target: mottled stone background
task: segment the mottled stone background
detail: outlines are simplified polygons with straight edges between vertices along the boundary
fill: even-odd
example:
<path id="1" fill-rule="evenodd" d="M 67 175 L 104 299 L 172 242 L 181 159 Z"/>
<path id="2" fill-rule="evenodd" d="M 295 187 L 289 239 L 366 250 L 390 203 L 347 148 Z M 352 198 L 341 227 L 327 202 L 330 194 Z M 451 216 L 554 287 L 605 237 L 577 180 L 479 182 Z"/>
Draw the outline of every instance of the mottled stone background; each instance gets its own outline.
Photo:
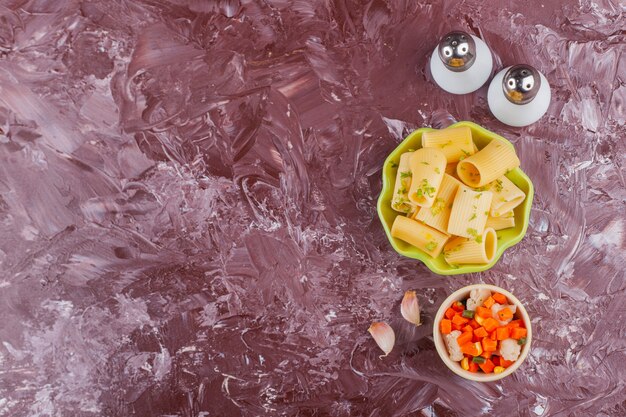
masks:
<path id="1" fill-rule="evenodd" d="M 469 1 L 244 0 L 0 0 L 0 416 L 480 416 L 576 416 L 621 417 L 626 415 L 626 243 L 625 220 L 626 21 L 620 0 Z M 409 131 L 422 126 L 444 127 L 454 120 L 472 120 L 512 140 L 537 191 L 527 236 L 489 272 L 455 277 L 436 276 L 416 261 L 399 257 L 389 246 L 375 212 L 383 159 Z M 535 337 L 530 357 L 515 375 L 497 383 L 474 384 L 453 376 L 436 356 L 431 338 L 432 316 L 445 296 L 458 287 L 477 282 L 496 283 L 518 295 L 531 313 Z M 494 120 L 486 103 L 486 87 L 462 98 L 445 94 L 435 86 L 424 68 L 438 37 L 456 27 L 482 37 L 492 47 L 497 68 L 524 61 L 541 69 L 552 85 L 553 101 L 546 117 L 526 129 L 509 128 Z M 383 360 L 366 330 L 372 320 L 387 320 L 395 327 L 399 340 L 392 354 Z M 418 290 L 426 325 L 414 329 L 399 316 L 399 302 L 405 289 Z"/>

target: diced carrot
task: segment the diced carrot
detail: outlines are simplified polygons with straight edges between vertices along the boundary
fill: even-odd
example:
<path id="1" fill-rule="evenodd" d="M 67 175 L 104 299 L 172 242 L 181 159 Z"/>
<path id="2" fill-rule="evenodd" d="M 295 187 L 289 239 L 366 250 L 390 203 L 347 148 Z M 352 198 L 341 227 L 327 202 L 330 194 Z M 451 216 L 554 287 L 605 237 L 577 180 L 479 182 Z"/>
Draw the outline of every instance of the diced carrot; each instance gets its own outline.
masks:
<path id="1" fill-rule="evenodd" d="M 440 330 L 442 334 L 447 334 L 451 333 L 452 329 L 452 325 L 451 321 L 447 319 L 443 319 L 440 324 Z"/>
<path id="2" fill-rule="evenodd" d="M 480 342 L 469 342 L 460 346 L 462 352 L 472 356 L 479 356 L 482 352 L 483 350 Z"/>
<path id="3" fill-rule="evenodd" d="M 499 340 L 504 340 L 510 337 L 510 330 L 508 327 L 504 326 L 505 327 L 498 327 L 496 330 L 496 339 Z"/>
<path id="4" fill-rule="evenodd" d="M 459 331 L 461 330 L 463 326 L 461 325 L 457 325 L 459 324 L 452 323 L 452 330 L 459 330 Z"/>
<path id="5" fill-rule="evenodd" d="M 512 319 L 513 315 L 512 311 L 507 307 L 497 312 L 497 314 L 500 321 L 506 321 Z"/>
<path id="6" fill-rule="evenodd" d="M 480 356 L 486 359 L 488 359 L 492 357 L 493 353 L 494 352 L 490 352 L 484 351 L 483 352 Z"/>
<path id="7" fill-rule="evenodd" d="M 507 328 L 508 327 L 511 329 L 518 327 L 525 327 L 523 320 L 519 319 L 515 319 L 517 320 L 513 320 L 507 324 Z"/>
<path id="8" fill-rule="evenodd" d="M 483 324 L 483 326 L 487 332 L 491 333 L 492 331 L 496 329 L 499 325 L 498 321 L 490 317 L 491 318 L 486 318 Z"/>
<path id="9" fill-rule="evenodd" d="M 482 326 L 479 325 L 481 324 L 478 324 L 476 320 L 472 319 L 468 324 L 474 329 L 476 329 Z"/>
<path id="10" fill-rule="evenodd" d="M 495 366 L 491 360 L 489 359 L 488 359 L 483 363 L 478 365 L 485 373 L 491 373 L 493 370 Z"/>
<path id="11" fill-rule="evenodd" d="M 456 311 L 454 309 L 450 308 L 448 308 L 445 313 L 445 317 L 448 319 L 452 319 L 456 313 Z"/>
<path id="12" fill-rule="evenodd" d="M 479 328 L 474 330 L 474 334 L 479 337 L 483 338 L 488 336 L 488 332 L 482 327 Z"/>
<path id="13" fill-rule="evenodd" d="M 505 359 L 501 357 L 500 360 L 500 366 L 506 368 L 510 366 L 514 363 L 514 361 L 510 361 Z"/>
<path id="14" fill-rule="evenodd" d="M 495 301 L 500 304 L 507 304 L 507 298 L 503 294 L 497 293 L 495 293 L 491 295 Z"/>
<path id="15" fill-rule="evenodd" d="M 483 318 L 491 318 L 492 316 L 492 314 L 491 309 L 485 307 L 479 306 L 476 310 L 476 315 Z"/>
<path id="16" fill-rule="evenodd" d="M 482 341 L 482 347 L 484 351 L 494 352 L 497 348 L 497 342 L 488 338 L 483 338 Z"/>
<path id="17" fill-rule="evenodd" d="M 490 295 L 483 303 L 485 307 L 491 309 L 491 308 L 495 302 L 494 298 L 491 296 Z"/>
<path id="18" fill-rule="evenodd" d="M 454 302 L 451 308 L 458 312 L 462 312 L 465 308 L 465 306 L 459 301 L 455 301 L 457 302 Z"/>
<path id="19" fill-rule="evenodd" d="M 452 318 L 452 323 L 459 324 L 457 325 L 463 326 L 470 321 L 468 320 L 470 319 L 465 318 L 458 314 Z"/>
<path id="20" fill-rule="evenodd" d="M 518 340 L 522 338 L 522 337 L 526 337 L 527 333 L 527 329 L 523 328 L 514 328 L 511 332 L 511 333 L 510 337 L 516 340 Z"/>
<path id="21" fill-rule="evenodd" d="M 496 331 L 492 331 L 489 336 L 490 339 L 494 341 L 497 341 L 497 335 Z"/>
<path id="22" fill-rule="evenodd" d="M 466 325 L 462 328 L 463 333 L 464 332 L 472 332 L 473 334 L 473 328 L 468 324 Z"/>
<path id="23" fill-rule="evenodd" d="M 469 365 L 469 371 L 474 373 L 478 371 L 479 367 L 478 364 L 474 363 L 475 362 L 470 362 Z"/>
<path id="24" fill-rule="evenodd" d="M 460 346 L 464 345 L 464 344 L 472 341 L 473 333 L 471 332 L 464 332 L 457 338 L 457 342 L 459 345 Z"/>
<path id="25" fill-rule="evenodd" d="M 500 364 L 500 357 L 498 356 L 493 356 L 491 359 L 494 364 L 494 365 L 499 366 Z"/>

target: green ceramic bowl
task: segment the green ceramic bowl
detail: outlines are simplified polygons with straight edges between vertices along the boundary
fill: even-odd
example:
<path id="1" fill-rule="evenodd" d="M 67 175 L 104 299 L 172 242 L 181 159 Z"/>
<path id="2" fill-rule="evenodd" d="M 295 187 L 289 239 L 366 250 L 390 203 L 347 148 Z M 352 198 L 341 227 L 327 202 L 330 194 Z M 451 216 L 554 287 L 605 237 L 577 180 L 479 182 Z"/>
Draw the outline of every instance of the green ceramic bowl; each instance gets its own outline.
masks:
<path id="1" fill-rule="evenodd" d="M 387 236 L 392 246 L 399 254 L 422 261 L 433 272 L 443 275 L 453 275 L 485 271 L 491 268 L 499 259 L 505 250 L 519 242 L 524 236 L 527 230 L 534 191 L 533 184 L 527 175 L 519 168 L 508 173 L 507 177 L 526 194 L 525 201 L 514 209 L 516 227 L 497 231 L 498 241 L 497 254 L 491 263 L 484 265 L 462 265 L 458 267 L 452 267 L 446 263 L 442 253 L 438 258 L 433 258 L 410 244 L 391 236 L 391 229 L 394 219 L 399 213 L 391 209 L 391 203 L 397 168 L 400 159 L 400 155 L 412 149 L 421 148 L 421 137 L 423 132 L 434 130 L 430 128 L 421 128 L 411 133 L 387 158 L 383 167 L 383 187 L 377 203 L 377 211 Z M 498 135 L 472 122 L 462 121 L 449 127 L 467 126 L 471 129 L 473 139 L 477 147 L 481 149 L 492 140 L 498 140 L 510 146 L 514 146 L 510 142 Z"/>

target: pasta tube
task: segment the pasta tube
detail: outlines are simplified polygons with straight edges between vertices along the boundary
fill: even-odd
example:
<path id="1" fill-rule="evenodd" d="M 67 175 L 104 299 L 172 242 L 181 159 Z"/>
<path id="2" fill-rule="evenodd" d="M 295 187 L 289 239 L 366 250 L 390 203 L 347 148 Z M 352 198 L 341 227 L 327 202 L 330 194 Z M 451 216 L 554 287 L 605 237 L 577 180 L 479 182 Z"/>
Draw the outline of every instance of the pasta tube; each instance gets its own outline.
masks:
<path id="1" fill-rule="evenodd" d="M 457 164 L 459 163 L 448 163 L 446 166 L 445 173 L 456 178 L 457 178 L 456 169 L 457 171 Z"/>
<path id="2" fill-rule="evenodd" d="M 477 239 L 467 239 L 459 237 L 453 239 L 444 246 L 444 258 L 448 264 L 452 265 L 467 264 L 489 264 L 494 258 L 497 251 L 497 236 L 495 230 L 491 228 L 487 228 Z"/>
<path id="3" fill-rule="evenodd" d="M 513 211 L 510 211 L 498 217 L 488 217 L 485 227 L 488 228 L 493 228 L 495 231 L 513 227 L 515 226 L 515 219 Z"/>
<path id="4" fill-rule="evenodd" d="M 429 131 L 422 134 L 422 148 L 436 148 L 441 150 L 444 154 L 448 163 L 454 163 L 475 153 L 475 149 L 470 128 L 468 127 L 458 127 L 454 128 L 448 128 L 440 130 Z"/>
<path id="5" fill-rule="evenodd" d="M 433 257 L 439 256 L 448 238 L 447 235 L 429 227 L 421 223 L 401 215 L 398 215 L 395 219 L 391 231 L 391 235 L 396 238 L 400 239 L 416 247 Z"/>
<path id="6" fill-rule="evenodd" d="M 433 204 L 439 189 L 445 171 L 446 163 L 445 155 L 439 150 L 434 148 L 424 148 L 414 151 L 410 158 L 410 165 L 412 177 L 409 193 L 409 200 L 415 204 L 422 207 L 431 207 Z"/>
<path id="7" fill-rule="evenodd" d="M 460 185 L 453 202 L 448 225 L 447 233 L 468 238 L 475 238 L 483 233 L 489 212 L 493 194 L 488 191 L 475 191 L 463 185 Z"/>
<path id="8" fill-rule="evenodd" d="M 411 181 L 410 158 L 413 153 L 409 152 L 401 155 L 397 171 L 391 206 L 396 211 L 404 213 L 410 213 L 413 209 L 414 205 L 409 201 L 408 197 Z"/>
<path id="9" fill-rule="evenodd" d="M 415 219 L 444 233 L 447 233 L 448 223 L 454 198 L 458 189 L 461 184 L 458 180 L 449 175 L 445 174 L 441 184 L 439 192 L 436 197 L 433 206 L 429 208 L 422 208 L 417 215 Z"/>
<path id="10" fill-rule="evenodd" d="M 457 175 L 465 184 L 474 187 L 481 187 L 505 175 L 507 172 L 520 166 L 520 162 L 512 145 L 507 144 L 493 139 L 489 144 L 473 155 L 460 161 L 457 166 Z"/>
<path id="11" fill-rule="evenodd" d="M 485 189 L 493 193 L 493 197 L 490 209 L 490 215 L 493 217 L 498 217 L 512 210 L 523 202 L 525 198 L 524 192 L 505 176 L 502 176 L 486 186 Z"/>

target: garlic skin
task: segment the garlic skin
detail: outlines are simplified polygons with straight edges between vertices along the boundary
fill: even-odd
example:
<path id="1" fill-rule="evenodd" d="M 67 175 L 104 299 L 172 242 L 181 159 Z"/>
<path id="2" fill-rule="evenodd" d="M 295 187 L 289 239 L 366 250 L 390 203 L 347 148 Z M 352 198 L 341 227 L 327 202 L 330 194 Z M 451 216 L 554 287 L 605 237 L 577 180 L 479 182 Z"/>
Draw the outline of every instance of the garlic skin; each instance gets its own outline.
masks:
<path id="1" fill-rule="evenodd" d="M 401 313 L 405 320 L 417 326 L 421 325 L 420 320 L 420 310 L 418 300 L 416 296 L 416 292 L 412 290 L 405 292 L 401 305 Z"/>
<path id="2" fill-rule="evenodd" d="M 385 357 L 391 352 L 394 346 L 395 342 L 395 334 L 393 330 L 387 323 L 383 322 L 373 322 L 369 328 L 368 331 L 372 336 L 380 348 L 386 354 L 379 356 L 380 358 Z"/>

